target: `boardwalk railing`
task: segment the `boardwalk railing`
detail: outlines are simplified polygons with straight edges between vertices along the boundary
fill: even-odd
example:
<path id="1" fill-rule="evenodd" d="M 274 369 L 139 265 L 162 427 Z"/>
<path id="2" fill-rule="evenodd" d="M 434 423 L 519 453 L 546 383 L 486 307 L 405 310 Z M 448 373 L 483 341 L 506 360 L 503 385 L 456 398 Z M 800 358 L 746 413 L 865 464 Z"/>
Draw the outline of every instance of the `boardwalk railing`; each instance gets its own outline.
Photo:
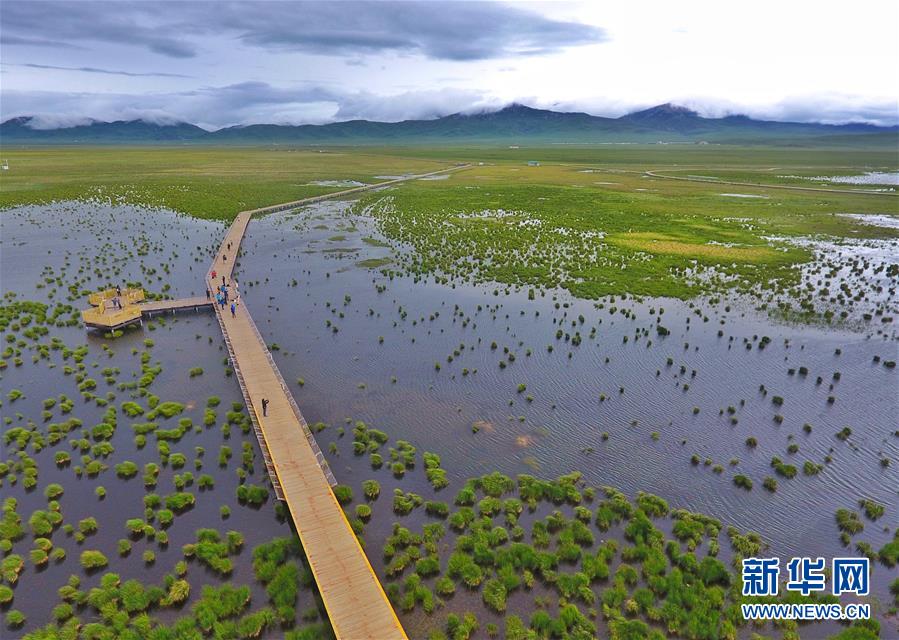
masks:
<path id="1" fill-rule="evenodd" d="M 238 362 L 236 358 L 231 340 L 228 332 L 221 317 L 222 311 L 218 305 L 214 305 L 216 318 L 222 331 L 229 354 L 229 358 L 239 384 L 248 412 L 263 458 L 273 489 L 278 500 L 284 501 L 284 496 L 264 434 L 257 418 L 252 400 Z"/>
<path id="2" fill-rule="evenodd" d="M 296 418 L 303 431 L 305 436 L 314 452 L 317 461 L 326 477 L 330 486 L 338 484 L 330 468 L 329 464 L 323 455 L 314 436 L 311 431 L 282 375 L 257 327 L 251 315 L 247 314 L 250 325 L 276 376 Z"/>

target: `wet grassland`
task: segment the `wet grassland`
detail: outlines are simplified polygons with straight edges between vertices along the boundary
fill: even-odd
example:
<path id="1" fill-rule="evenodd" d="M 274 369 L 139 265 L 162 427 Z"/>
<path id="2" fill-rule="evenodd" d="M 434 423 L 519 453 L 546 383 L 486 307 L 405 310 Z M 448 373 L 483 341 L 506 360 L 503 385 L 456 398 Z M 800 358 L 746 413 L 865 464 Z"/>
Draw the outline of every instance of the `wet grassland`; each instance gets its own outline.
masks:
<path id="1" fill-rule="evenodd" d="M 556 160 L 532 168 L 498 150 L 496 159 L 443 180 L 415 181 L 348 201 L 319 204 L 252 222 L 237 272 L 243 296 L 340 483 L 337 494 L 411 637 L 804 637 L 888 638 L 895 633 L 896 501 L 896 230 L 866 216 L 895 216 L 890 197 L 745 190 L 759 199 L 721 195 L 735 190 L 644 177 L 630 149 L 612 152 L 547 149 Z M 224 218 L 236 211 L 216 185 L 235 162 L 258 154 L 257 168 L 276 152 L 194 151 L 165 150 L 173 176 L 142 170 L 110 177 L 111 205 L 59 159 L 44 149 L 42 163 L 61 162 L 56 184 L 33 184 L 30 198 L 63 200 L 2 211 L 3 309 L 2 600 L 5 636 L 167 638 L 322 637 L 330 632 L 295 536 L 274 498 L 214 317 L 204 313 L 161 317 L 120 335 L 86 335 L 77 318 L 86 292 L 121 282 L 143 285 L 152 296 L 202 295 L 201 278 L 225 229 L 222 224 L 121 203 L 165 204 L 202 217 Z M 873 558 L 875 624 L 750 626 L 740 619 L 739 559 L 752 555 L 858 555 Z M 434 167 L 414 157 L 450 153 L 417 149 L 337 166 L 297 164 L 296 188 L 282 184 L 243 201 L 253 206 L 333 187 L 313 182 L 360 180 Z M 669 150 L 646 149 L 646 169 L 673 163 Z M 792 174 L 809 159 L 794 151 Z M 769 151 L 783 165 L 790 153 Z"/>

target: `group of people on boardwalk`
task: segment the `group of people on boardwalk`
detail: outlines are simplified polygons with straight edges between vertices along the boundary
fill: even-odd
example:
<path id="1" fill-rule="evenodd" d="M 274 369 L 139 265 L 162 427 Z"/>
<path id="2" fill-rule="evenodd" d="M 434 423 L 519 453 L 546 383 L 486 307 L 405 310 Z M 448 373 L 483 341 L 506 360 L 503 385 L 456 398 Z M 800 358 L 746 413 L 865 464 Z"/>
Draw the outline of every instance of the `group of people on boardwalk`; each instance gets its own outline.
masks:
<path id="1" fill-rule="evenodd" d="M 232 279 L 233 289 L 233 294 L 231 288 L 226 281 L 226 277 L 222 274 L 222 281 L 221 285 L 217 285 L 214 295 L 216 303 L 224 310 L 226 305 L 230 305 L 230 310 L 232 317 L 236 317 L 236 310 L 240 299 L 240 295 L 237 286 L 238 284 L 236 279 Z M 215 281 L 218 275 L 215 269 L 210 272 L 211 281 Z M 208 287 L 205 292 L 208 300 L 213 296 Z"/>
<path id="2" fill-rule="evenodd" d="M 215 301 L 223 310 L 229 304 L 232 317 L 236 315 L 236 310 L 240 296 L 237 290 L 237 285 L 236 281 L 233 282 L 234 288 L 233 295 L 230 287 L 225 283 L 223 278 L 223 284 L 218 285 L 215 295 Z M 207 288 L 207 299 L 211 294 Z"/>
<path id="3" fill-rule="evenodd" d="M 217 286 L 215 293 L 215 300 L 223 310 L 230 302 L 230 311 L 233 318 L 236 314 L 236 308 L 239 301 L 240 295 L 237 288 L 238 283 L 236 279 L 232 279 L 234 291 L 233 298 L 224 274 L 222 277 L 222 284 Z M 261 398 L 262 415 L 266 418 L 269 400 L 266 398 Z M 212 281 L 215 281 L 218 275 L 217 270 L 212 270 L 210 274 Z M 211 298 L 211 292 L 207 287 L 206 292 L 207 299 Z M 228 251 L 231 247 L 231 243 L 227 243 Z M 223 253 L 223 262 L 226 258 Z"/>
<path id="4" fill-rule="evenodd" d="M 224 274 L 222 277 L 222 284 L 217 286 L 215 294 L 215 300 L 223 310 L 230 302 L 230 311 L 233 318 L 236 314 L 236 310 L 240 297 L 236 279 L 232 279 L 234 291 L 233 298 Z M 268 398 L 261 398 L 262 415 L 267 417 L 267 410 L 269 402 Z M 218 275 L 216 270 L 212 270 L 210 274 L 212 281 L 215 281 Z M 207 287 L 206 292 L 207 299 L 211 298 L 211 292 Z M 228 260 L 226 254 L 222 254 L 222 261 Z M 230 241 L 227 245 L 227 250 L 231 249 Z"/>

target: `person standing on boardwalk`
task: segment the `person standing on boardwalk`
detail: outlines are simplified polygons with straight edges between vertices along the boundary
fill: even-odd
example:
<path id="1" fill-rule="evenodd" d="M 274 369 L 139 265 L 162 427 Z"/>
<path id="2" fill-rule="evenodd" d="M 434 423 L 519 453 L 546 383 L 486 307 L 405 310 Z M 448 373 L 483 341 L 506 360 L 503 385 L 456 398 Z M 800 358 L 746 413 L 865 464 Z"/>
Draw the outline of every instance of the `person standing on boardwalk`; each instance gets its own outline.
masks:
<path id="1" fill-rule="evenodd" d="M 269 400 L 265 398 L 262 398 L 261 402 L 262 406 L 263 416 L 267 418 L 267 407 L 269 403 Z"/>
<path id="2" fill-rule="evenodd" d="M 217 273 L 214 269 L 211 273 L 211 276 L 213 280 L 215 280 L 217 276 Z"/>
<path id="3" fill-rule="evenodd" d="M 230 309 L 232 317 L 236 317 L 235 316 L 236 307 L 233 301 L 230 306 Z"/>
<path id="4" fill-rule="evenodd" d="M 208 287 L 206 289 L 206 299 L 209 300 L 210 298 L 210 291 Z"/>

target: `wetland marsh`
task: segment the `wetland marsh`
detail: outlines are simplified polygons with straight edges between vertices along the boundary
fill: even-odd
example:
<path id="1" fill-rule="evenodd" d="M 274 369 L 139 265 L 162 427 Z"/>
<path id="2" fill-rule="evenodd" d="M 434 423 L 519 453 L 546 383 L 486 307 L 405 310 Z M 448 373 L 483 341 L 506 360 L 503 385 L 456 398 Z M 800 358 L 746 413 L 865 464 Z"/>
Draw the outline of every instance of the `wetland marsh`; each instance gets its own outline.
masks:
<path id="1" fill-rule="evenodd" d="M 672 165 L 670 149 L 534 150 L 543 166 L 530 168 L 509 150 L 299 152 L 151 150 L 128 174 L 97 185 L 64 165 L 68 150 L 9 153 L 13 168 L 33 163 L 33 175 L 2 176 L 3 381 L 3 636 L 64 637 L 80 626 L 81 637 L 327 637 L 328 624 L 290 526 L 274 499 L 217 324 L 209 312 L 159 317 L 117 337 L 85 333 L 77 318 L 87 292 L 118 283 L 140 284 L 153 296 L 202 296 L 202 276 L 235 211 L 397 174 L 439 168 L 449 161 L 486 159 L 465 171 L 254 219 L 235 271 L 243 297 L 341 486 L 336 491 L 410 637 L 765 638 L 894 637 L 897 627 L 899 412 L 896 327 L 899 238 L 893 197 L 745 189 L 763 198 L 733 198 L 718 186 L 657 180 L 642 172 Z M 748 625 L 738 616 L 740 556 L 870 555 L 876 625 Z M 802 151 L 751 151 L 744 172 L 775 165 L 784 176 L 812 161 Z M 687 151 L 691 174 L 718 175 L 718 166 L 733 166 L 733 150 Z M 245 194 L 246 177 L 219 189 L 239 153 L 267 176 Z M 887 154 L 870 153 L 852 175 L 888 162 Z M 809 170 L 821 176 L 835 159 L 821 152 Z M 90 163 L 112 162 L 99 151 Z"/>

